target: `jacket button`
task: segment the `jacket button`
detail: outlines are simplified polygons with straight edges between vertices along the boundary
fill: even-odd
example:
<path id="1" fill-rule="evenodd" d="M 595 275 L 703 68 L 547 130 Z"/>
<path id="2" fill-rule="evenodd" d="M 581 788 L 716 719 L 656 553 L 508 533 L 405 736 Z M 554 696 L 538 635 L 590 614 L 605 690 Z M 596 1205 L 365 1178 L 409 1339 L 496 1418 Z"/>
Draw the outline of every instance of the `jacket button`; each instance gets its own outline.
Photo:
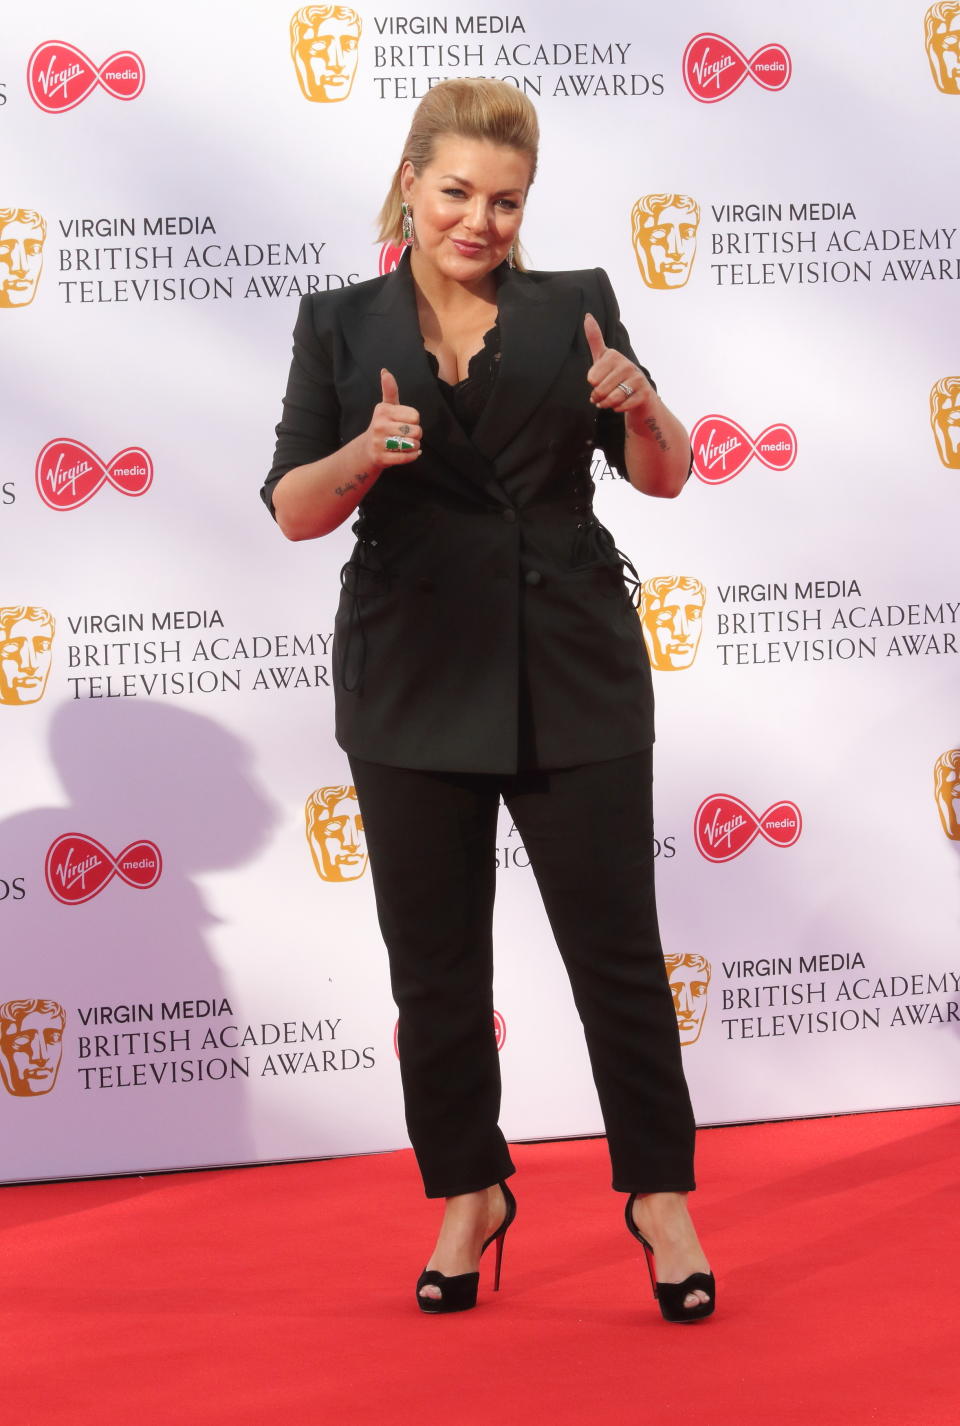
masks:
<path id="1" fill-rule="evenodd" d="M 517 512 L 511 508 L 505 508 L 502 512 L 502 518 L 509 523 L 515 523 L 517 519 Z"/>
<path id="2" fill-rule="evenodd" d="M 536 586 L 540 584 L 542 579 L 541 573 L 536 570 L 529 570 L 524 575 L 525 583 L 529 586 Z"/>

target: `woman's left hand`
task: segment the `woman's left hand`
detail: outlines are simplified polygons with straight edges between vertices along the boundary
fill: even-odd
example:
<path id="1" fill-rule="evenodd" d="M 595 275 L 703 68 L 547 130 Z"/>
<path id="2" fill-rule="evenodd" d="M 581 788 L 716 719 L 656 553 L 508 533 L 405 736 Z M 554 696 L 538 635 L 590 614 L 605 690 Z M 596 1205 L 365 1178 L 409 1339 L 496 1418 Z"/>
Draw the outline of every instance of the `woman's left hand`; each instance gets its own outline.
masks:
<path id="1" fill-rule="evenodd" d="M 584 320 L 584 331 L 594 363 L 587 372 L 587 379 L 593 389 L 590 399 L 595 406 L 620 412 L 631 418 L 630 424 L 642 417 L 655 397 L 655 392 L 643 372 L 628 358 L 618 351 L 606 346 L 600 326 L 592 314 L 587 313 Z"/>

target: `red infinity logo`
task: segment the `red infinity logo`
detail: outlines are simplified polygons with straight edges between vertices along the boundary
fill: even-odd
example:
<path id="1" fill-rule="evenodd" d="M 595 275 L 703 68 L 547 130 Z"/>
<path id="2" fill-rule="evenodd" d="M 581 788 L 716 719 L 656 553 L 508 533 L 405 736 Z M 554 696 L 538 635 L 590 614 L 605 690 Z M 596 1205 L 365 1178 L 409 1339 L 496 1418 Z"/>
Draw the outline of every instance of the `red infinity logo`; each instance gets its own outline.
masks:
<path id="1" fill-rule="evenodd" d="M 146 451 L 138 447 L 129 447 L 117 453 L 107 465 L 84 443 L 67 438 L 58 438 L 47 443 L 37 457 L 35 476 L 38 493 L 50 508 L 61 511 L 74 509 L 89 501 L 107 481 L 123 494 L 134 497 L 143 495 L 150 486 L 153 478 L 153 463 Z"/>
<path id="2" fill-rule="evenodd" d="M 388 242 L 380 248 L 378 267 L 380 275 L 386 275 L 392 272 L 398 267 L 404 251 L 404 246 Z"/>
<path id="3" fill-rule="evenodd" d="M 156 884 L 162 872 L 162 856 L 155 842 L 145 839 L 132 842 L 114 858 L 105 847 L 96 840 L 82 834 L 66 834 L 56 839 L 48 851 L 45 862 L 45 876 L 49 890 L 62 904 L 75 905 L 93 899 L 116 875 L 134 889 L 148 889 Z"/>
<path id="4" fill-rule="evenodd" d="M 767 427 L 754 441 L 738 423 L 727 417 L 713 414 L 699 420 L 691 433 L 695 473 L 703 482 L 715 485 L 730 480 L 740 473 L 755 457 L 771 470 L 784 471 L 792 467 L 797 455 L 797 437 L 792 428 L 784 423 L 776 423 Z"/>
<path id="5" fill-rule="evenodd" d="M 27 82 L 29 93 L 36 104 L 46 113 L 62 113 L 74 108 L 90 95 L 98 85 L 119 100 L 128 101 L 137 97 L 143 89 L 145 78 L 144 64 L 133 51 L 118 51 L 98 67 L 81 51 L 69 43 L 50 40 L 39 45 L 30 56 L 27 68 Z"/>
<path id="6" fill-rule="evenodd" d="M 786 48 L 776 43 L 764 45 L 748 58 L 730 41 L 715 33 L 702 33 L 695 36 L 687 45 L 682 62 L 683 79 L 689 93 L 700 102 L 713 103 L 730 96 L 750 77 L 766 90 L 777 91 L 786 87 L 792 73 L 792 63 Z"/>
<path id="7" fill-rule="evenodd" d="M 792 846 L 799 838 L 802 828 L 802 816 L 796 804 L 788 800 L 775 803 L 758 818 L 740 798 L 723 793 L 705 798 L 697 810 L 694 820 L 694 837 L 698 849 L 705 858 L 713 862 L 728 862 L 743 853 L 760 834 L 775 847 L 786 848 Z"/>
<path id="8" fill-rule="evenodd" d="M 499 1011 L 494 1010 L 494 1031 L 498 1052 L 502 1050 L 506 1037 L 506 1027 L 504 1019 Z M 399 1021 L 394 1026 L 393 1042 L 395 1053 L 399 1059 L 399 1047 L 398 1043 Z"/>

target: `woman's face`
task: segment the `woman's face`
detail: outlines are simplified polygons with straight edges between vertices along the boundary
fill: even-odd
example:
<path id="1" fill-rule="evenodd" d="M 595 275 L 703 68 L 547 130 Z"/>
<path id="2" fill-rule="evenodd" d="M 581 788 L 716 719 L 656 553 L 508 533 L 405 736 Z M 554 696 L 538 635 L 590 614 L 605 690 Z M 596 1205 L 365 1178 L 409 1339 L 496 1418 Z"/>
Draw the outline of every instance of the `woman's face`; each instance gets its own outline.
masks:
<path id="1" fill-rule="evenodd" d="M 529 158 L 520 151 L 479 140 L 448 136 L 437 142 L 433 159 L 417 177 L 410 162 L 404 164 L 401 175 L 401 188 L 405 201 L 412 206 L 418 262 L 428 262 L 449 279 L 472 284 L 503 262 L 520 228 L 531 166 Z"/>

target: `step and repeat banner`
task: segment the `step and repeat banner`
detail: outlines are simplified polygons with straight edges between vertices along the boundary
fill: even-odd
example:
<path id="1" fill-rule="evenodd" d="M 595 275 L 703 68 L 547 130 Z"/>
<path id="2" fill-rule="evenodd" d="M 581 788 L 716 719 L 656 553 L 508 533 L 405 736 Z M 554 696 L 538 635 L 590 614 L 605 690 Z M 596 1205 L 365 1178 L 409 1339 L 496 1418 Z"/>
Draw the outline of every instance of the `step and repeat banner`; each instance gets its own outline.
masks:
<path id="1" fill-rule="evenodd" d="M 398 253 L 375 242 L 373 225 L 416 100 L 443 78 L 482 74 L 520 87 L 538 103 L 544 144 L 523 233 L 531 267 L 608 269 L 635 347 L 693 436 L 694 472 L 679 501 L 646 500 L 595 459 L 598 514 L 644 575 L 641 617 L 658 697 L 657 847 L 664 946 L 697 1117 L 704 1124 L 955 1101 L 960 1050 L 960 741 L 956 519 L 960 461 L 960 229 L 952 170 L 960 127 L 960 1 L 788 5 L 729 0 L 664 7 L 521 0 L 512 10 L 226 3 L 54 3 L 8 17 L 0 66 L 0 529 L 0 719 L 3 771 L 0 828 L 0 1173 L 5 1181 L 388 1150 L 405 1143 L 390 995 L 357 800 L 333 733 L 331 636 L 349 529 L 308 544 L 287 544 L 261 506 L 299 299 L 388 272 Z M 520 838 L 505 815 L 498 836 L 496 1025 L 505 1081 L 503 1128 L 520 1139 L 596 1132 L 602 1128 L 580 1031 Z"/>

